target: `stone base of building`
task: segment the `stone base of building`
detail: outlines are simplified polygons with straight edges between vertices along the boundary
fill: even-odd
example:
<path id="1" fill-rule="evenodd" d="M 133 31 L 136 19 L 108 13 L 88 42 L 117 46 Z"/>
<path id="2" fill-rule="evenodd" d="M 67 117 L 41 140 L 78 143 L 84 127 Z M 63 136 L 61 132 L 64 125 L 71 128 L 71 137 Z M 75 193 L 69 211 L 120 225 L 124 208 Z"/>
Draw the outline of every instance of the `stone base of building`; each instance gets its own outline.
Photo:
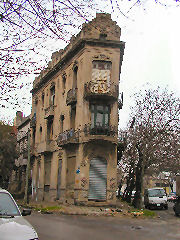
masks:
<path id="1" fill-rule="evenodd" d="M 68 189 L 69 190 L 62 188 L 60 191 L 60 197 L 61 198 L 57 199 L 57 190 L 55 189 L 49 189 L 49 191 L 48 192 L 44 192 L 44 189 L 40 188 L 38 188 L 37 195 L 34 195 L 34 198 L 32 198 L 33 201 L 37 201 L 39 202 L 43 201 L 48 202 L 53 202 L 57 201 L 60 204 L 71 204 L 75 205 L 92 206 L 106 206 L 111 205 L 115 206 L 116 204 L 116 192 L 111 190 L 107 190 L 107 199 L 104 201 L 93 201 L 88 199 L 88 190 L 86 189 L 76 189 L 72 190 Z"/>
<path id="2" fill-rule="evenodd" d="M 50 189 L 49 192 L 49 200 L 50 202 L 54 202 L 57 198 L 57 189 Z"/>
<path id="3" fill-rule="evenodd" d="M 43 201 L 44 199 L 44 189 L 42 188 L 38 188 L 37 191 L 37 196 L 35 200 L 37 201 Z M 36 200 L 36 199 L 37 199 L 38 200 Z"/>
<path id="4" fill-rule="evenodd" d="M 93 206 L 101 206 L 116 205 L 116 192 L 114 191 L 107 190 L 107 199 L 104 201 L 92 201 L 88 199 L 88 190 L 75 189 L 74 192 L 74 203 L 71 203 L 76 205 Z M 69 200 L 65 201 L 68 202 L 68 201 Z"/>

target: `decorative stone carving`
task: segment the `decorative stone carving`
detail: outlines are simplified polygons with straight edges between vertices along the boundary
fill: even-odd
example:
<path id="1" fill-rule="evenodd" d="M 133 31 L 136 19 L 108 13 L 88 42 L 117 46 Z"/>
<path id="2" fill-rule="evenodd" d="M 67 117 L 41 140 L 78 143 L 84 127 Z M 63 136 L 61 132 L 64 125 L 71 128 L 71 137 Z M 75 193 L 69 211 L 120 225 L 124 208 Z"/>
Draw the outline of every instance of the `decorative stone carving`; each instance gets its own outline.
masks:
<path id="1" fill-rule="evenodd" d="M 73 72 L 77 67 L 78 69 L 78 61 L 75 60 L 72 68 Z"/>
<path id="2" fill-rule="evenodd" d="M 58 159 L 61 160 L 62 158 L 63 152 L 61 151 L 59 151 L 58 155 Z"/>
<path id="3" fill-rule="evenodd" d="M 110 59 L 109 57 L 105 55 L 100 54 L 92 58 L 95 59 L 97 59 L 92 62 L 93 66 L 92 73 L 92 79 L 91 92 L 96 93 L 106 93 L 110 91 L 110 85 L 111 67 L 111 62 L 109 61 Z"/>
<path id="4" fill-rule="evenodd" d="M 54 87 L 55 86 L 55 82 L 53 82 L 55 81 L 51 82 L 50 89 Z"/>
<path id="5" fill-rule="evenodd" d="M 63 71 L 61 75 L 62 77 L 63 78 L 67 78 L 67 75 L 65 71 Z"/>
<path id="6" fill-rule="evenodd" d="M 99 55 L 94 55 L 92 58 L 92 60 L 96 60 L 105 61 L 111 61 L 111 58 L 109 56 L 102 54 L 97 54 Z"/>

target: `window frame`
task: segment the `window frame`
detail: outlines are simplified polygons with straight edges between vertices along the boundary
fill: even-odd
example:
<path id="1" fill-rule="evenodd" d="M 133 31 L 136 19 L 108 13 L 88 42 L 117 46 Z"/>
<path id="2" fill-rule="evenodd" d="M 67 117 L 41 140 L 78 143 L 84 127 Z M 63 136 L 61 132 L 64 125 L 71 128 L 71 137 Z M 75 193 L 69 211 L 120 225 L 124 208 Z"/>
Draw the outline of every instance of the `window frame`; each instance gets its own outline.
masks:
<path id="1" fill-rule="evenodd" d="M 50 90 L 50 101 L 51 105 L 53 105 L 54 107 L 55 103 L 55 85 L 51 87 Z"/>
<path id="2" fill-rule="evenodd" d="M 96 128 L 103 128 L 105 129 L 109 127 L 110 123 L 110 106 L 106 104 L 91 104 L 90 108 L 91 114 L 91 129 Z M 102 124 L 98 126 L 97 121 L 97 117 L 98 113 L 99 113 L 103 114 L 103 118 L 101 123 L 99 124 Z M 99 106 L 103 107 L 103 110 L 102 111 L 97 109 Z M 106 114 L 108 114 L 108 122 L 106 125 Z M 107 111 L 106 109 L 107 107 Z M 93 119 L 93 123 L 92 121 Z"/>

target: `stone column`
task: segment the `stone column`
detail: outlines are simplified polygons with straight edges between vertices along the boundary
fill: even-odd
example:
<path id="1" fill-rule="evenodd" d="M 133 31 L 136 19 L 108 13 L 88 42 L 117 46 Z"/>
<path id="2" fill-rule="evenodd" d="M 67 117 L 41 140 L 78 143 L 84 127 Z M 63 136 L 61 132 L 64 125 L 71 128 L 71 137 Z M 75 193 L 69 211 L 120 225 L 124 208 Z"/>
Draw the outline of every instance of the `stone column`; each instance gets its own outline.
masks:
<path id="1" fill-rule="evenodd" d="M 57 150 L 55 153 L 54 151 L 52 156 L 51 163 L 51 169 L 50 184 L 50 201 L 52 201 L 56 200 L 57 194 L 57 182 L 58 166 L 58 161 L 59 157 L 58 156 L 59 152 Z"/>
<path id="2" fill-rule="evenodd" d="M 40 155 L 38 159 L 39 164 L 38 163 L 37 166 L 37 175 L 39 176 L 38 179 L 38 201 L 43 201 L 44 197 L 44 155 Z M 39 169 L 38 170 L 38 165 L 39 165 Z M 39 174 L 38 172 L 39 170 Z"/>
<path id="3" fill-rule="evenodd" d="M 64 203 L 66 199 L 66 177 L 67 161 L 67 157 L 66 150 L 63 149 L 62 152 L 62 164 L 61 179 L 61 185 L 60 189 L 61 193 L 60 197 L 60 201 Z"/>
<path id="4" fill-rule="evenodd" d="M 35 201 L 36 200 L 37 190 L 36 178 L 37 172 L 37 158 L 35 158 L 34 163 L 32 167 L 32 201 Z"/>

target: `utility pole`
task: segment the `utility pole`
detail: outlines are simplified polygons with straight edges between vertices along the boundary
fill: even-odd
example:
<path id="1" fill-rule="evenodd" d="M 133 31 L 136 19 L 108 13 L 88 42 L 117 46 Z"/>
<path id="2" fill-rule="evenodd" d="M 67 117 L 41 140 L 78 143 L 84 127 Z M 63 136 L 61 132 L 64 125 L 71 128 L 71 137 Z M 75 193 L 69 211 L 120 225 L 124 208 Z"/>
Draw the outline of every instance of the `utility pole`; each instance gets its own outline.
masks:
<path id="1" fill-rule="evenodd" d="M 27 161 L 26 174 L 26 178 L 25 193 L 24 200 L 27 205 L 29 202 L 28 190 L 29 180 L 30 164 L 30 129 L 28 129 L 27 141 L 28 143 L 27 142 L 28 146 L 28 157 Z"/>

